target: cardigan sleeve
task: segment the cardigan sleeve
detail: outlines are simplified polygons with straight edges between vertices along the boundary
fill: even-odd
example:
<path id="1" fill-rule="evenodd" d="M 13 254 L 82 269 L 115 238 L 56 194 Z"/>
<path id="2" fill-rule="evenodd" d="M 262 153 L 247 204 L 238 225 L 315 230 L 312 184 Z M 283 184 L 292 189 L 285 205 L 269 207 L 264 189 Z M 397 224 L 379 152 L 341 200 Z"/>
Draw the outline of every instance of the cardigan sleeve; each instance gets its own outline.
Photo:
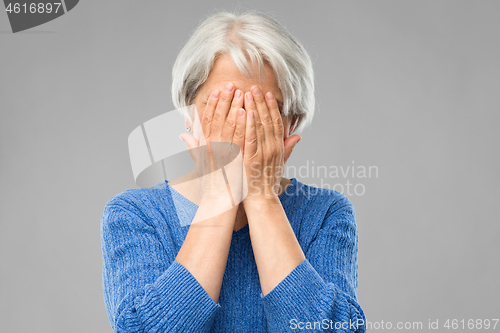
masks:
<path id="1" fill-rule="evenodd" d="M 122 199 L 112 199 L 105 207 L 101 220 L 101 240 L 103 259 L 103 290 L 106 309 L 113 331 L 122 333 L 141 332 L 208 332 L 215 316 L 221 304 L 215 303 L 190 272 L 181 264 L 174 260 L 169 260 L 166 253 L 158 239 L 155 230 L 141 211 L 132 204 Z"/>
<path id="2" fill-rule="evenodd" d="M 358 241 L 354 210 L 349 200 L 344 196 L 341 200 L 332 205 L 328 211 L 320 229 L 305 253 L 306 259 L 293 269 L 291 273 L 266 295 L 260 294 L 267 317 L 267 322 L 270 332 L 293 332 L 298 330 L 338 332 L 365 332 L 366 319 L 363 311 L 357 301 L 357 257 Z"/>

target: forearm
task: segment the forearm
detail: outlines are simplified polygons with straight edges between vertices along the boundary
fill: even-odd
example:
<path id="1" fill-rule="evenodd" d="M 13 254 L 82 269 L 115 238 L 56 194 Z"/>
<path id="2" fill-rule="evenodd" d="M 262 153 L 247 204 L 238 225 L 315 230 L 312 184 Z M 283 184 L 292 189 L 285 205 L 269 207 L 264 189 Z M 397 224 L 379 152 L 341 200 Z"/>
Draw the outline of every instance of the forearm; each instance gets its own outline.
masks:
<path id="1" fill-rule="evenodd" d="M 265 295 L 281 282 L 295 267 L 306 258 L 296 238 L 281 204 L 278 197 L 274 199 L 269 199 L 249 201 L 244 202 L 247 216 L 254 255 L 258 270 L 263 295 Z"/>
<path id="2" fill-rule="evenodd" d="M 236 207 L 226 211 L 220 215 L 191 224 L 183 244 L 177 255 L 176 260 L 184 266 L 196 279 L 215 302 L 218 301 L 220 290 L 228 256 L 237 208 Z M 197 215 L 201 214 L 202 207 L 210 206 L 210 202 L 200 204 Z"/>

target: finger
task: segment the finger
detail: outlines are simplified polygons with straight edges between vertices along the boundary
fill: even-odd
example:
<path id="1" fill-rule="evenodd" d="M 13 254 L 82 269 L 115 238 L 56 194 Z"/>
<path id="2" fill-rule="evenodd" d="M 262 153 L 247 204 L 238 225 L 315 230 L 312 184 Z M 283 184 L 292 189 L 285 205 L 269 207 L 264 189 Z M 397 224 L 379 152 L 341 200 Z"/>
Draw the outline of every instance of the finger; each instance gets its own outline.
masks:
<path id="1" fill-rule="evenodd" d="M 275 139 L 279 141 L 283 140 L 284 128 L 281 115 L 277 101 L 272 93 L 273 92 L 268 92 L 265 96 L 266 102 L 274 128 L 274 135 Z"/>
<path id="2" fill-rule="evenodd" d="M 245 110 L 242 108 L 240 108 L 237 113 L 236 126 L 232 140 L 232 143 L 237 144 L 240 148 L 243 154 L 245 144 L 246 118 Z"/>
<path id="3" fill-rule="evenodd" d="M 231 108 L 224 124 L 222 131 L 221 137 L 221 141 L 226 142 L 232 142 L 233 137 L 237 124 L 237 116 L 238 112 L 243 106 L 243 92 L 240 90 L 236 90 L 233 98 L 231 104 Z"/>
<path id="4" fill-rule="evenodd" d="M 259 114 L 256 108 L 255 102 L 254 102 L 252 93 L 248 92 L 245 95 L 245 108 L 248 115 L 252 110 L 252 117 L 255 129 L 255 139 L 258 144 L 262 144 L 264 141 L 264 129 L 259 119 Z M 247 121 L 248 123 L 248 118 Z"/>
<path id="5" fill-rule="evenodd" d="M 211 134 L 211 126 L 213 118 L 214 113 L 216 108 L 220 92 L 217 88 L 211 94 L 207 102 L 207 105 L 203 114 L 202 121 L 202 129 L 205 139 L 209 138 Z"/>
<path id="6" fill-rule="evenodd" d="M 255 105 L 258 112 L 258 117 L 263 128 L 264 132 L 264 140 L 261 142 L 272 142 L 274 138 L 274 128 L 272 119 L 264 97 L 264 96 L 258 86 L 253 86 L 251 89 Z"/>
<path id="7" fill-rule="evenodd" d="M 234 89 L 234 85 L 229 82 L 221 93 L 219 98 L 213 118 L 211 128 L 211 137 L 212 141 L 219 141 L 221 137 L 223 127 L 226 120 L 227 115 L 230 109 L 232 98 L 233 100 Z"/>
<path id="8" fill-rule="evenodd" d="M 245 158 L 250 158 L 254 156 L 257 152 L 257 134 L 256 127 L 255 114 L 253 110 L 247 110 L 246 124 L 245 139 L 245 147 L 244 145 Z"/>
<path id="9" fill-rule="evenodd" d="M 296 134 L 286 138 L 284 141 L 284 160 L 285 164 L 286 162 L 290 156 L 293 150 L 297 144 L 301 139 L 301 137 L 300 136 Z"/>

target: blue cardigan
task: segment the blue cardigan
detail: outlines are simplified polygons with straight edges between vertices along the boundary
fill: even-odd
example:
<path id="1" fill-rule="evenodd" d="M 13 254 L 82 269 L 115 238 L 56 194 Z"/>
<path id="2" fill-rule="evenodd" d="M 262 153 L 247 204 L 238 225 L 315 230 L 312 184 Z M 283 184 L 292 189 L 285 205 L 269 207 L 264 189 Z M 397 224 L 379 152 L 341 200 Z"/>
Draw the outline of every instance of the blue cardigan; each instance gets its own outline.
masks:
<path id="1" fill-rule="evenodd" d="M 265 296 L 261 294 L 258 272 L 252 250 L 248 224 L 237 231 L 233 231 L 230 249 L 218 302 L 214 302 L 190 272 L 174 259 L 182 245 L 198 207 L 180 194 L 165 181 L 149 188 L 131 189 L 112 197 L 105 206 L 101 221 L 101 239 L 103 259 L 103 291 L 107 314 L 114 332 L 290 332 L 304 331 L 365 332 L 365 316 L 357 301 L 357 261 L 358 239 L 353 206 L 346 196 L 336 191 L 308 186 L 292 178 L 292 183 L 279 198 L 306 258 L 290 274 Z"/>

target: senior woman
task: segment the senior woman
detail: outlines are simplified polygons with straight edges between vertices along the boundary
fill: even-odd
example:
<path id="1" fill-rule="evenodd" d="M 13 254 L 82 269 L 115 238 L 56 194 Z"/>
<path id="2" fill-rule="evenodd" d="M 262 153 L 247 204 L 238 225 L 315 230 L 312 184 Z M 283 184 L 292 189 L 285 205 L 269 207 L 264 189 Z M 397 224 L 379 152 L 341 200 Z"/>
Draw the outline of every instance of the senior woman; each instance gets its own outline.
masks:
<path id="1" fill-rule="evenodd" d="M 320 189 L 282 177 L 283 166 L 300 138 L 298 134 L 311 119 L 314 111 L 314 81 L 311 61 L 303 46 L 282 26 L 271 17 L 257 12 L 249 12 L 239 15 L 223 12 L 211 16 L 200 25 L 180 52 L 174 65 L 172 93 L 175 106 L 179 108 L 195 104 L 195 114 L 185 114 L 186 124 L 190 130 L 199 119 L 202 136 L 180 135 L 192 151 L 203 143 L 215 145 L 219 142 L 227 142 L 240 148 L 247 190 L 244 200 L 213 216 L 200 218 L 201 211 L 220 206 L 222 192 L 207 180 L 200 190 L 181 181 L 166 181 L 150 188 L 129 190 L 115 196 L 106 204 L 101 221 L 101 237 L 103 256 L 103 290 L 108 317 L 115 332 L 285 332 L 300 329 L 322 331 L 365 332 L 365 316 L 357 301 L 357 231 L 353 206 L 343 194 L 332 190 Z"/>

